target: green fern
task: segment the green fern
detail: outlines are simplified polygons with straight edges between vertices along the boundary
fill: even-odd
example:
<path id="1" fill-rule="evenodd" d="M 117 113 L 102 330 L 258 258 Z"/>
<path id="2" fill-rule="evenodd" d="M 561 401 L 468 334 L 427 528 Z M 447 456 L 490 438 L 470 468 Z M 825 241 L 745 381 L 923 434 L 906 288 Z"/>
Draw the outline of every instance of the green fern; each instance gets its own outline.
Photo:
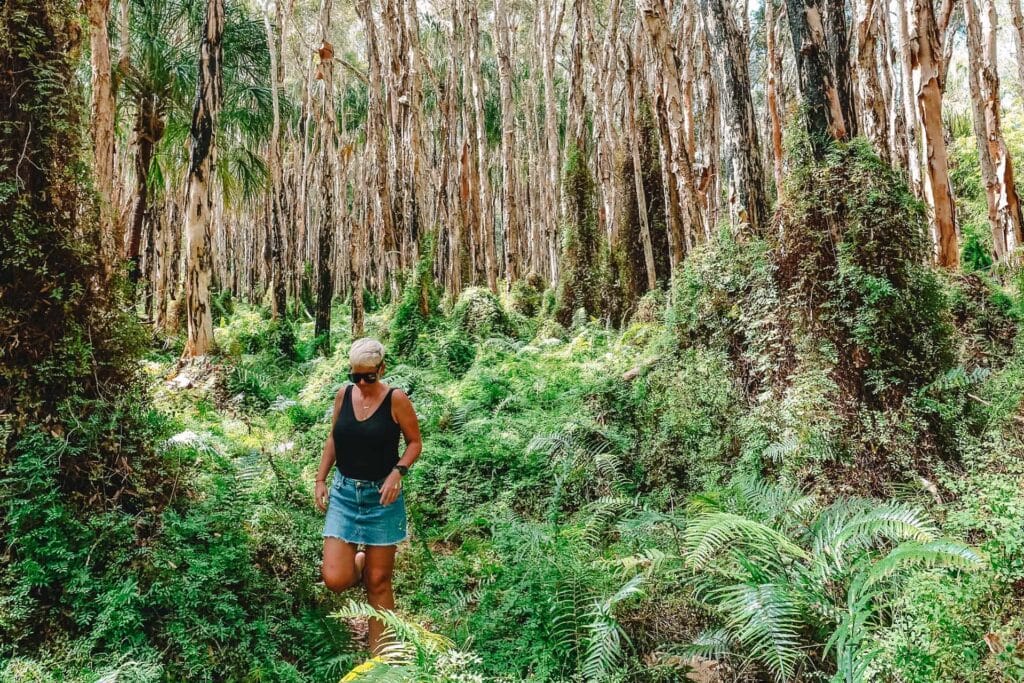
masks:
<path id="1" fill-rule="evenodd" d="M 687 553 L 687 563 L 694 568 L 706 567 L 727 549 L 735 551 L 743 548 L 751 555 L 767 560 L 776 560 L 781 562 L 784 556 L 808 558 L 808 554 L 783 534 L 760 522 L 731 513 L 717 512 L 699 516 L 690 523 L 684 534 L 684 543 Z"/>
<path id="2" fill-rule="evenodd" d="M 614 608 L 620 603 L 634 596 L 642 594 L 641 584 L 646 575 L 637 574 L 617 590 L 614 594 L 603 600 L 595 603 L 592 617 L 587 626 L 587 635 L 585 648 L 586 654 L 580 670 L 587 681 L 601 681 L 617 668 L 622 659 L 624 646 L 630 644 L 629 638 L 614 616 Z"/>
<path id="3" fill-rule="evenodd" d="M 801 650 L 801 631 L 804 622 L 800 599 L 786 583 L 763 583 L 759 584 L 743 583 L 721 588 L 712 595 L 721 611 L 726 615 L 726 627 L 743 646 L 765 664 L 777 680 L 790 680 L 798 663 L 805 656 Z"/>
<path id="4" fill-rule="evenodd" d="M 685 563 L 697 572 L 687 579 L 698 598 L 704 597 L 720 617 L 720 629 L 712 640 L 695 641 L 687 651 L 697 654 L 750 658 L 760 663 L 777 681 L 790 680 L 801 670 L 819 665 L 808 657 L 811 651 L 820 651 L 835 670 L 834 682 L 861 681 L 875 655 L 873 634 L 885 626 L 886 615 L 902 583 L 919 571 L 938 569 L 972 571 L 983 565 L 977 552 L 965 545 L 937 537 L 936 525 L 918 508 L 900 503 L 884 503 L 862 498 L 838 500 L 815 515 L 813 498 L 794 490 L 758 481 L 742 480 L 715 496 L 699 499 L 691 506 L 700 511 L 689 523 L 684 534 Z M 814 634 L 825 634 L 821 643 Z"/>

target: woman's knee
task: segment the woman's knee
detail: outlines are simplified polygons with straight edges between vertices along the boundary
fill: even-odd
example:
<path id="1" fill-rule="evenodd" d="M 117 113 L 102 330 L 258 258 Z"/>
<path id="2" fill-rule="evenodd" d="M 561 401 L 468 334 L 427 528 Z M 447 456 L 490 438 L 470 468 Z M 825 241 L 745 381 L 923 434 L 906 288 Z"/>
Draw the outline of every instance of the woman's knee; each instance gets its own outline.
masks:
<path id="1" fill-rule="evenodd" d="M 329 571 L 322 566 L 321 573 L 325 586 L 330 590 L 334 592 L 341 592 L 353 586 L 358 580 L 355 572 L 347 572 L 343 570 L 337 570 Z"/>
<path id="2" fill-rule="evenodd" d="M 370 567 L 366 569 L 364 573 L 364 582 L 368 592 L 378 593 L 391 589 L 392 577 L 392 572 L 387 569 L 379 569 Z"/>

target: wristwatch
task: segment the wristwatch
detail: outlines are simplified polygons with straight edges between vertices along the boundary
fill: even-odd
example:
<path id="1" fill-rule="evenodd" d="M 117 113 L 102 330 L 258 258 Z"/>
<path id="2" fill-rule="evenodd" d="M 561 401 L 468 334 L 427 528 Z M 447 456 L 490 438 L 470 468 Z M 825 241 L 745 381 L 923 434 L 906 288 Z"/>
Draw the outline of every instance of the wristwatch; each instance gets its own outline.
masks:
<path id="1" fill-rule="evenodd" d="M 396 464 L 393 469 L 397 469 L 402 477 L 404 477 L 408 471 L 409 467 L 400 464 Z"/>

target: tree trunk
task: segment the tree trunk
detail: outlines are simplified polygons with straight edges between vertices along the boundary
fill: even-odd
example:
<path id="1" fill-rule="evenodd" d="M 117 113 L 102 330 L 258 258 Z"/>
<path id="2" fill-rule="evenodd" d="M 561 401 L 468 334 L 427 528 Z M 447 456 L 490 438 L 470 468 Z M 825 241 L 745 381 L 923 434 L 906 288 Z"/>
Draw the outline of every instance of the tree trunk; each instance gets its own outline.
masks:
<path id="1" fill-rule="evenodd" d="M 686 248 L 692 247 L 692 235 L 701 225 L 701 217 L 699 213 L 694 181 L 692 162 L 685 145 L 685 135 L 678 61 L 674 46 L 669 39 L 668 16 L 667 9 L 662 0 L 642 0 L 637 6 L 661 75 L 661 86 L 667 132 L 669 157 L 682 220 L 683 235 L 675 235 L 672 266 L 678 265 Z"/>
<path id="2" fill-rule="evenodd" d="M 910 39 L 907 3 L 913 0 L 897 0 L 899 7 L 897 13 L 901 49 L 900 53 L 904 114 L 907 139 L 908 160 L 911 186 L 917 196 L 921 197 L 923 192 L 921 148 L 919 135 L 920 125 L 914 102 L 913 71 L 911 54 L 913 49 Z"/>
<path id="3" fill-rule="evenodd" d="M 867 137 L 871 140 L 877 153 L 886 163 L 890 161 L 889 144 L 888 112 L 885 105 L 885 100 L 878 78 L 877 46 L 876 39 L 879 24 L 878 15 L 879 11 L 887 11 L 885 4 L 886 0 L 863 0 L 857 20 L 858 50 L 857 58 L 858 76 Z M 883 5 L 879 9 L 879 1 Z"/>
<path id="4" fill-rule="evenodd" d="M 88 0 L 87 7 L 90 31 L 90 45 L 92 76 L 91 122 L 95 168 L 96 188 L 99 196 L 101 251 L 102 260 L 108 276 L 112 274 L 123 247 L 123 234 L 119 234 L 116 205 L 114 201 L 115 103 L 112 85 L 112 73 L 108 33 L 108 17 L 111 0 Z M 137 267 L 132 272 L 133 281 L 138 279 Z"/>
<path id="5" fill-rule="evenodd" d="M 544 90 L 545 139 L 547 150 L 548 202 L 545 214 L 547 251 L 549 264 L 548 273 L 551 281 L 558 280 L 557 238 L 560 213 L 560 162 L 558 124 L 558 110 L 556 102 L 554 79 L 555 52 L 565 7 L 561 0 L 541 0 L 542 29 L 542 71 Z"/>
<path id="6" fill-rule="evenodd" d="M 1021 241 L 1021 207 L 1014 183 L 1013 166 L 1002 134 L 996 47 L 997 17 L 993 0 L 984 0 L 983 13 L 980 17 L 973 0 L 964 0 L 965 15 L 967 24 L 971 98 L 974 110 L 974 124 L 987 200 L 988 214 L 992 230 L 994 251 L 998 260 L 1006 262 Z"/>
<path id="7" fill-rule="evenodd" d="M 502 138 L 501 143 L 503 224 L 505 239 L 505 267 L 507 282 L 509 286 L 522 275 L 520 254 L 522 229 L 515 162 L 516 146 L 515 128 L 516 124 L 515 109 L 512 87 L 513 72 L 512 61 L 513 50 L 510 38 L 511 31 L 504 0 L 494 0 L 496 49 L 501 104 Z"/>
<path id="8" fill-rule="evenodd" d="M 330 354 L 330 318 L 333 293 L 333 283 L 330 259 L 335 232 L 334 198 L 334 165 L 338 155 L 336 140 L 336 122 L 334 108 L 333 77 L 333 45 L 328 41 L 332 0 L 322 0 L 320 16 L 321 42 L 318 52 L 320 62 L 317 77 L 323 84 L 318 121 L 318 128 L 321 168 L 320 202 L 321 218 L 318 243 L 317 274 L 317 291 L 314 336 L 319 339 L 317 347 L 322 353 Z"/>
<path id="9" fill-rule="evenodd" d="M 720 48 L 715 51 L 717 69 L 722 86 L 726 145 L 726 163 L 730 168 L 730 212 L 734 222 L 740 226 L 746 225 L 754 235 L 762 234 L 767 229 L 768 213 L 760 146 L 751 93 L 746 40 L 724 0 L 700 0 L 710 38 Z"/>
<path id="10" fill-rule="evenodd" d="M 133 281 L 138 280 L 141 244 L 145 217 L 150 203 L 150 191 L 148 181 L 149 172 L 156 145 L 163 136 L 165 125 L 163 112 L 159 110 L 155 96 L 145 96 L 136 101 L 135 143 L 136 151 L 134 159 L 135 192 L 132 201 L 128 241 L 125 253 L 127 259 L 130 263 Z"/>
<path id="11" fill-rule="evenodd" d="M 774 10 L 775 0 L 765 0 L 765 11 L 766 15 L 765 24 L 766 50 L 766 98 L 771 127 L 773 174 L 777 198 L 781 201 L 782 195 L 783 172 L 782 125 L 778 101 L 778 88 L 782 78 L 782 58 L 775 45 L 776 25 Z"/>
<path id="12" fill-rule="evenodd" d="M 632 161 L 633 174 L 640 228 L 641 240 L 643 244 L 643 249 L 648 291 L 655 289 L 657 285 L 657 275 L 648 216 L 647 200 L 643 182 L 644 169 L 641 162 L 638 127 L 636 113 L 638 105 L 638 99 L 636 93 L 636 70 L 633 66 L 633 60 L 630 59 L 625 81 L 626 89 L 627 124 L 629 129 L 629 142 Z"/>
<path id="13" fill-rule="evenodd" d="M 200 51 L 196 101 L 193 111 L 190 132 L 191 147 L 187 181 L 188 193 L 186 220 L 187 257 L 186 298 L 188 336 L 183 355 L 187 357 L 203 356 L 212 350 L 214 345 L 210 292 L 212 263 L 211 240 L 212 187 L 217 123 L 221 100 L 222 42 L 224 27 L 224 0 L 208 0 Z"/>
<path id="14" fill-rule="evenodd" d="M 270 20 L 269 13 L 264 13 L 264 21 L 270 59 L 271 75 L 272 128 L 268 146 L 268 168 L 271 182 L 270 186 L 269 215 L 267 223 L 270 231 L 269 245 L 270 249 L 271 285 L 272 290 L 271 309 L 273 319 L 277 319 L 287 314 L 287 301 L 282 252 L 282 226 L 284 213 L 281 200 L 284 191 L 282 177 L 280 146 L 281 135 L 280 120 L 279 90 L 283 79 L 281 60 L 281 42 L 274 33 Z M 280 2 L 276 2 L 278 25 L 283 14 L 280 9 Z"/>
<path id="15" fill-rule="evenodd" d="M 1024 89 L 1024 14 L 1021 7 L 1021 0 L 1007 0 L 1011 10 L 1014 29 L 1013 36 L 1014 40 L 1017 71 L 1020 86 Z"/>
<path id="16" fill-rule="evenodd" d="M 826 139 L 844 140 L 847 136 L 847 127 L 832 65 L 830 60 L 822 21 L 821 0 L 786 0 L 787 11 L 797 65 L 799 88 L 807 110 L 806 123 L 816 155 L 823 153 Z"/>
<path id="17" fill-rule="evenodd" d="M 480 212 L 479 216 L 484 262 L 484 271 L 488 288 L 497 293 L 497 266 L 492 195 L 489 178 L 489 167 L 484 109 L 484 98 L 479 51 L 479 26 L 477 0 L 468 0 L 469 8 L 464 14 L 468 21 L 466 28 L 468 51 L 468 65 L 472 104 L 475 121 L 475 146 L 479 188 Z"/>
<path id="18" fill-rule="evenodd" d="M 924 133 L 926 156 L 926 174 L 925 193 L 932 210 L 933 231 L 937 247 L 937 257 L 939 265 L 952 269 L 957 268 L 959 261 L 954 206 L 948 172 L 948 163 L 941 116 L 942 100 L 942 85 L 940 81 L 941 51 L 938 29 L 931 0 L 911 0 L 913 4 L 911 35 L 911 57 L 919 111 Z"/>
<path id="19" fill-rule="evenodd" d="M 846 0 L 825 0 L 824 28 L 826 33 L 826 40 L 832 65 L 836 88 L 847 136 L 854 137 L 858 135 L 858 122 L 856 110 L 856 101 L 850 63 L 850 37 L 846 19 Z"/>

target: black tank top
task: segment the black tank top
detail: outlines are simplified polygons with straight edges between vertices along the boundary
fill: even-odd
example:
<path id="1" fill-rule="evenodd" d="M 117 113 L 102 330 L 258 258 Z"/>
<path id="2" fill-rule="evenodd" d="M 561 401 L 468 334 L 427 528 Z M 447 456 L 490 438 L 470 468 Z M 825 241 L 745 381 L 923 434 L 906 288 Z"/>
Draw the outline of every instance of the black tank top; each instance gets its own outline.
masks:
<path id="1" fill-rule="evenodd" d="M 392 417 L 391 399 L 394 388 L 390 388 L 377 410 L 364 421 L 356 420 L 351 393 L 353 386 L 349 385 L 346 389 L 341 408 L 332 433 L 338 470 L 345 476 L 356 479 L 377 480 L 387 476 L 400 459 L 398 452 L 400 429 Z"/>

